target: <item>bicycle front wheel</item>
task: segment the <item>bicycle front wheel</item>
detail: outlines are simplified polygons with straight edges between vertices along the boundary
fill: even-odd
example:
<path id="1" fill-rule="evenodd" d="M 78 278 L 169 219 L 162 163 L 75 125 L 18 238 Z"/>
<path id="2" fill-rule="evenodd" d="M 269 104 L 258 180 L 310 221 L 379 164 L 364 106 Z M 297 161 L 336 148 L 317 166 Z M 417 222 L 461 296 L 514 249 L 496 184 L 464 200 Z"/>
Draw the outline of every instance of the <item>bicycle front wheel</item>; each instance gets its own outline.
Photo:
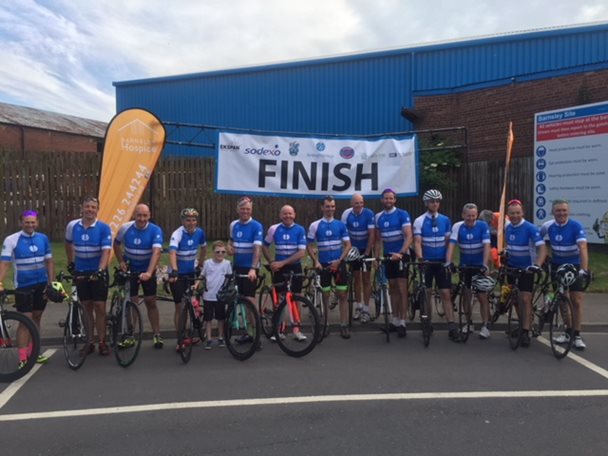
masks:
<path id="1" fill-rule="evenodd" d="M 555 302 L 552 304 L 547 316 L 550 322 L 549 329 L 550 343 L 553 354 L 557 359 L 561 359 L 567 356 L 571 349 L 574 341 L 573 320 L 573 307 L 569 298 L 564 295 L 560 294 L 555 297 Z"/>
<path id="2" fill-rule="evenodd" d="M 65 322 L 63 340 L 64 356 L 69 367 L 74 370 L 79 369 L 84 363 L 88 354 L 88 348 L 92 340 L 89 330 L 91 327 L 88 316 L 83 306 L 80 302 L 73 302 L 70 306 Z"/>
<path id="3" fill-rule="evenodd" d="M 258 300 L 258 310 L 261 324 L 261 328 L 266 338 L 270 339 L 273 334 L 273 317 L 274 311 L 273 296 L 273 292 L 271 288 L 265 285 L 261 290 Z"/>
<path id="4" fill-rule="evenodd" d="M 129 300 L 124 305 L 124 316 L 122 310 L 122 305 L 119 303 L 113 318 L 112 327 L 112 336 L 111 340 L 115 356 L 119 365 L 126 368 L 134 362 L 139 352 L 142 342 L 143 328 L 141 316 L 138 306 Z"/>
<path id="5" fill-rule="evenodd" d="M 508 308 L 507 315 L 508 320 L 507 327 L 507 334 L 509 341 L 510 348 L 515 351 L 519 346 L 521 342 L 523 333 L 523 328 L 520 319 L 517 314 L 518 305 L 519 305 L 517 293 L 512 291 L 506 299 L 506 304 Z"/>
<path id="6" fill-rule="evenodd" d="M 312 302 L 306 298 L 293 295 L 291 304 L 287 299 L 283 299 L 279 307 L 275 321 L 275 338 L 280 348 L 288 355 L 294 357 L 301 357 L 306 355 L 312 351 L 318 342 L 320 330 L 318 316 L 315 308 Z"/>
<path id="7" fill-rule="evenodd" d="M 430 344 L 431 334 L 432 333 L 431 320 L 428 314 L 427 308 L 428 304 L 427 301 L 426 292 L 421 291 L 418 297 L 420 320 L 424 346 L 426 347 Z"/>
<path id="8" fill-rule="evenodd" d="M 458 307 L 459 329 L 459 334 L 460 340 L 464 343 L 466 343 L 472 330 L 471 317 L 472 313 L 473 299 L 473 293 L 469 291 L 469 297 L 465 292 L 464 287 L 459 294 Z"/>
<path id="9" fill-rule="evenodd" d="M 33 368 L 40 352 L 40 342 L 39 333 L 35 325 L 31 319 L 24 315 L 17 312 L 5 311 L 0 317 L 0 382 L 11 382 L 24 376 Z M 18 340 L 18 330 L 19 332 L 19 340 L 22 346 L 20 347 Z M 31 343 L 31 349 L 27 346 Z M 27 357 L 23 356 L 25 353 Z"/>
<path id="10" fill-rule="evenodd" d="M 227 313 L 225 323 L 225 340 L 228 350 L 235 359 L 242 361 L 249 359 L 256 351 L 260 345 L 261 325 L 259 316 L 253 304 L 246 299 L 239 298 L 237 301 L 228 305 Z"/>
<path id="11" fill-rule="evenodd" d="M 191 357 L 192 349 L 194 342 L 195 335 L 198 331 L 195 327 L 195 316 L 192 307 L 186 298 L 181 302 L 181 309 L 178 321 L 178 338 L 177 343 L 179 347 L 178 352 L 183 363 L 188 363 Z"/>

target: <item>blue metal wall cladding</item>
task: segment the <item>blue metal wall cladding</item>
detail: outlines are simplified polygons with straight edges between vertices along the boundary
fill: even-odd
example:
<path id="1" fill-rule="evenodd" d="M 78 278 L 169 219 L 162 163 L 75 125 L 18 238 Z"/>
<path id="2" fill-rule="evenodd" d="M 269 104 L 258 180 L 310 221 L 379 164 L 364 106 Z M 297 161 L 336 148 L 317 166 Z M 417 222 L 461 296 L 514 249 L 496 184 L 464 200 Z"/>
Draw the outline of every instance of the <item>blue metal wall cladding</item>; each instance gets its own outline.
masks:
<path id="1" fill-rule="evenodd" d="M 451 92 L 509 83 L 512 79 L 529 80 L 608 67 L 608 23 L 591 26 L 518 34 L 324 59 L 205 73 L 115 83 L 118 111 L 134 106 L 144 108 L 155 113 L 161 120 L 267 131 L 359 135 L 404 131 L 412 126 L 399 115 L 401 106 L 412 106 L 414 95 Z M 168 145 L 165 154 L 213 154 L 210 150 Z M 169 139 L 187 141 L 196 133 L 186 130 L 170 134 Z M 195 142 L 207 142 L 216 140 L 208 137 L 197 137 Z"/>

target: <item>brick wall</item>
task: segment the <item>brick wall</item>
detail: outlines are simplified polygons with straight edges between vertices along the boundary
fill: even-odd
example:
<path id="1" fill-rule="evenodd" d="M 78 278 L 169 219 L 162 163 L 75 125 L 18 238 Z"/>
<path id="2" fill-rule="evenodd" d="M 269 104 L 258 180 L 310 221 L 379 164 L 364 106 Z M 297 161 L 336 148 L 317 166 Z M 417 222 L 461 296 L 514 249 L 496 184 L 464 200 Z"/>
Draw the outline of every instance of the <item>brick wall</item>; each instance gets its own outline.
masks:
<path id="1" fill-rule="evenodd" d="M 509 119 L 513 121 L 515 141 L 513 153 L 516 158 L 531 155 L 533 150 L 534 113 L 608 100 L 608 70 L 605 70 L 527 82 L 515 82 L 511 85 L 456 94 L 419 97 L 415 97 L 415 110 L 422 118 L 416 125 L 416 129 L 427 129 L 463 126 L 467 128 L 470 160 L 475 161 L 504 159 Z"/>
<path id="2" fill-rule="evenodd" d="M 97 152 L 98 142 L 101 142 L 101 138 L 97 138 L 59 132 L 12 125 L 0 124 L 0 149 L 16 151 L 39 152 Z"/>

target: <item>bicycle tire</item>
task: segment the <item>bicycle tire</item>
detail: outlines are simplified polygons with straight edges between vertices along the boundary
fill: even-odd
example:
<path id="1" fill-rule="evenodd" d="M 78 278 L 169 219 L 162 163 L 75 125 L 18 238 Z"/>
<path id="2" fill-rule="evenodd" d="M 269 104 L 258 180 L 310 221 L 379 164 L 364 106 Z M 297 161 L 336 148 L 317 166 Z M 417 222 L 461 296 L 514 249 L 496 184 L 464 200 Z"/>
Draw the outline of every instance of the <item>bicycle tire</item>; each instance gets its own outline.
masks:
<path id="1" fill-rule="evenodd" d="M 256 351 L 260 345 L 261 327 L 260 318 L 255 306 L 247 299 L 239 297 L 236 301 L 229 304 L 224 325 L 225 331 L 225 341 L 227 349 L 235 359 L 242 361 L 249 359 Z"/>
<path id="2" fill-rule="evenodd" d="M 354 276 L 351 271 L 349 274 L 347 293 L 348 315 L 348 327 L 352 329 L 353 315 L 354 307 L 355 303 L 354 288 L 355 285 L 354 280 L 355 282 Z"/>
<path id="3" fill-rule="evenodd" d="M 312 303 L 317 315 L 318 325 L 317 344 L 320 344 L 329 334 L 329 327 L 328 316 L 329 310 L 327 305 L 323 299 L 323 292 L 319 289 L 314 289 L 308 297 L 307 295 L 307 299 Z"/>
<path id="4" fill-rule="evenodd" d="M 381 307 L 383 315 L 383 320 L 384 326 L 383 330 L 386 336 L 386 342 L 390 342 L 390 326 L 391 322 L 392 312 L 390 312 L 390 304 L 388 292 L 388 289 L 381 289 L 381 300 L 384 304 L 383 306 L 381 302 Z"/>
<path id="5" fill-rule="evenodd" d="M 278 308 L 274 323 L 276 341 L 280 348 L 288 355 L 292 357 L 301 357 L 310 353 L 319 342 L 319 336 L 320 330 L 319 319 L 314 304 L 308 299 L 302 296 L 292 295 L 296 304 L 298 315 L 292 315 L 287 299 L 283 299 Z M 305 336 L 305 340 L 298 340 L 295 335 L 298 331 Z"/>
<path id="6" fill-rule="evenodd" d="M 439 317 L 443 318 L 445 315 L 445 311 L 439 290 L 435 287 L 432 291 L 432 297 L 435 309 L 436 312 Z"/>
<path id="7" fill-rule="evenodd" d="M 519 305 L 517 292 L 511 291 L 506 299 L 507 311 L 507 334 L 509 341 L 509 345 L 512 350 L 516 350 L 521 343 L 523 332 L 523 327 L 517 313 L 517 306 Z"/>
<path id="8" fill-rule="evenodd" d="M 473 302 L 474 297 L 472 291 L 469 298 L 469 310 L 466 309 L 466 294 L 463 289 L 459 294 L 458 305 L 459 333 L 459 337 L 461 342 L 466 343 L 470 335 L 472 327 L 471 322 L 471 318 Z"/>
<path id="9" fill-rule="evenodd" d="M 40 339 L 38 329 L 31 319 L 21 313 L 10 311 L 2 311 L 2 328 L 0 328 L 0 382 L 5 383 L 11 382 L 25 376 L 35 365 L 40 352 Z M 29 334 L 32 345 L 32 350 L 26 361 L 25 365 L 20 368 L 19 349 L 17 342 L 17 329 L 21 324 Z"/>
<path id="10" fill-rule="evenodd" d="M 574 334 L 573 329 L 568 327 L 563 315 L 566 311 L 570 316 L 571 326 L 573 321 L 574 312 L 572 304 L 569 298 L 561 293 L 555 296 L 555 301 L 551 306 L 548 317 L 550 322 L 549 327 L 549 335 L 552 352 L 557 359 L 561 359 L 567 356 L 571 349 L 574 341 Z M 555 339 L 562 334 L 567 334 L 569 337 L 566 343 L 562 344 L 558 344 Z"/>
<path id="11" fill-rule="evenodd" d="M 422 333 L 424 346 L 427 347 L 429 346 L 432 332 L 431 321 L 427 311 L 427 305 L 426 294 L 425 290 L 419 290 L 418 295 L 419 311 L 419 315 Z"/>
<path id="12" fill-rule="evenodd" d="M 263 286 L 258 297 L 258 310 L 260 318 L 262 332 L 266 336 L 267 340 L 271 338 L 274 332 L 273 327 L 274 303 L 273 304 L 272 288 L 268 286 Z"/>
<path id="13" fill-rule="evenodd" d="M 79 302 L 73 302 L 69 308 L 65 321 L 64 329 L 63 342 L 64 356 L 69 368 L 73 370 L 78 370 L 84 363 L 88 354 L 88 349 L 89 345 L 92 341 L 89 332 L 90 325 L 88 316 L 83 305 Z"/>
<path id="14" fill-rule="evenodd" d="M 178 320 L 177 346 L 179 347 L 178 352 L 183 363 L 186 364 L 190 361 L 193 347 L 196 328 L 195 327 L 195 316 L 192 307 L 187 298 L 183 298 L 181 305 L 181 308 Z"/>
<path id="15" fill-rule="evenodd" d="M 125 305 L 125 327 L 123 328 L 122 322 L 123 318 L 122 311 L 122 303 L 118 303 L 118 307 L 115 311 L 112 323 L 112 336 L 111 341 L 116 360 L 120 366 L 125 368 L 130 366 L 134 362 L 138 355 L 142 343 L 143 329 L 141 314 L 137 305 L 128 300 Z"/>

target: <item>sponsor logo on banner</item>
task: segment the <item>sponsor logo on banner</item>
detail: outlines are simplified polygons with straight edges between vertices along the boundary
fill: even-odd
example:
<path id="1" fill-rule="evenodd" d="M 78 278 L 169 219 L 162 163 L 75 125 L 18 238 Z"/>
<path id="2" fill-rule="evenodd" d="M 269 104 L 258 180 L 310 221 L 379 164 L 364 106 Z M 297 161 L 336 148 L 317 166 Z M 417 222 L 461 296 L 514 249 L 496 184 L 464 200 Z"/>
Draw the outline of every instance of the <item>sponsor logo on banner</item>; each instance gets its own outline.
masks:
<path id="1" fill-rule="evenodd" d="M 291 142 L 289 145 L 289 154 L 292 156 L 297 156 L 299 151 L 299 144 L 296 142 Z"/>
<path id="2" fill-rule="evenodd" d="M 276 144 L 273 148 L 266 148 L 262 147 L 258 148 L 246 148 L 244 154 L 246 155 L 269 156 L 280 156 L 281 152 Z"/>
<path id="3" fill-rule="evenodd" d="M 340 151 L 339 153 L 342 158 L 346 159 L 350 159 L 354 157 L 355 153 L 354 149 L 350 147 L 343 147 Z"/>
<path id="4" fill-rule="evenodd" d="M 324 143 L 322 142 L 317 142 L 315 146 L 316 150 L 320 152 L 322 152 L 324 151 L 326 147 Z"/>
<path id="5" fill-rule="evenodd" d="M 139 119 L 135 119 L 118 130 L 120 135 L 120 147 L 123 152 L 140 153 L 138 154 L 145 153 L 152 154 L 156 152 L 158 144 L 153 141 L 154 130 Z"/>
<path id="6" fill-rule="evenodd" d="M 235 144 L 221 144 L 220 147 L 220 149 L 225 150 L 236 150 L 236 151 L 240 150 L 240 146 Z"/>

